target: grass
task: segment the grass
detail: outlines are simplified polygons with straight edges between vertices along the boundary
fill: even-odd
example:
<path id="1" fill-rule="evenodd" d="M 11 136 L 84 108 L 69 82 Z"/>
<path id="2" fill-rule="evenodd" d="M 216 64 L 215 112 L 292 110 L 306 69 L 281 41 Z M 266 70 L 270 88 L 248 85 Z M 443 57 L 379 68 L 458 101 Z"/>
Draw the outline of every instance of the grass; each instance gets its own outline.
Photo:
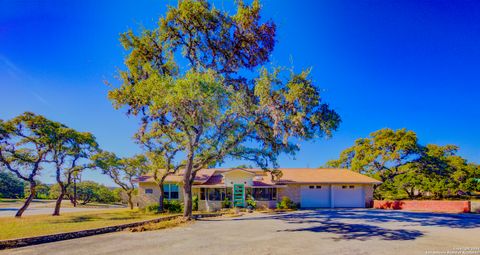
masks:
<path id="1" fill-rule="evenodd" d="M 121 209 L 111 209 L 113 210 L 92 211 L 88 212 L 66 213 L 60 216 L 40 215 L 23 216 L 22 218 L 6 217 L 0 217 L 0 240 L 28 237 L 75 231 L 103 227 L 129 223 L 158 218 L 162 216 L 161 214 L 147 214 L 137 210 Z"/>

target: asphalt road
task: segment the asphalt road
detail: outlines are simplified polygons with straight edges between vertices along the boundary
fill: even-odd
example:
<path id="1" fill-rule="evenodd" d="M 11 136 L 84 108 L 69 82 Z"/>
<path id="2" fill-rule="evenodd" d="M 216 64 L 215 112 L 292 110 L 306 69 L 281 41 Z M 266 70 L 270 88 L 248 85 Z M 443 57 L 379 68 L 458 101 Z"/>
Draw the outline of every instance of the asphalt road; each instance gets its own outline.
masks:
<path id="1" fill-rule="evenodd" d="M 277 215 L 255 214 L 234 218 L 216 218 L 203 220 L 170 229 L 139 233 L 121 232 L 64 241 L 3 251 L 1 254 L 124 254 L 282 254 L 427 254 L 437 252 L 457 251 L 477 249 L 480 255 L 480 215 L 463 215 L 373 210 L 362 209 L 346 210 L 335 210 L 301 211 Z"/>
<path id="2" fill-rule="evenodd" d="M 50 200 L 34 200 L 30 205 L 24 213 L 23 215 L 40 215 L 44 214 L 45 215 L 52 214 L 55 206 L 55 202 Z M 23 204 L 22 202 L 18 202 L 14 203 L 0 203 L 0 217 L 14 217 L 17 211 Z M 108 209 L 116 208 L 118 207 L 109 205 L 104 207 L 94 207 L 90 208 L 86 207 L 69 207 L 63 206 L 61 210 L 62 213 L 80 212 L 101 210 Z M 70 201 L 64 200 L 61 205 L 66 205 L 70 206 Z"/>

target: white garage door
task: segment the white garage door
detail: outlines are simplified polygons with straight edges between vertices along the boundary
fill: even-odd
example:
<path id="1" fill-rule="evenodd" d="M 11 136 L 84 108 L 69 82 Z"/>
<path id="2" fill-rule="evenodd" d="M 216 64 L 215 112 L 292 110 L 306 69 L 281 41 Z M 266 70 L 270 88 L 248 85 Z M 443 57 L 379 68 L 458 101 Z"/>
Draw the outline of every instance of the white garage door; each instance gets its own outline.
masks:
<path id="1" fill-rule="evenodd" d="M 365 195 L 364 190 L 362 185 L 342 184 L 344 185 L 333 185 L 333 192 L 334 207 L 358 207 L 362 208 L 365 207 Z"/>
<path id="2" fill-rule="evenodd" d="M 330 208 L 330 185 L 307 185 L 301 187 L 301 207 L 304 208 Z"/>

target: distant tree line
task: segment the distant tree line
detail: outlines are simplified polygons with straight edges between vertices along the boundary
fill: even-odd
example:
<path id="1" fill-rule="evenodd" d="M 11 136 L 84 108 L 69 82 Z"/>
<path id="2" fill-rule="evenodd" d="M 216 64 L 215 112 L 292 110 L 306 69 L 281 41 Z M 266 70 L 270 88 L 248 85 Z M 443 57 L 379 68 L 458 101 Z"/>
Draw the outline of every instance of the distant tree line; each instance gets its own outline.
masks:
<path id="1" fill-rule="evenodd" d="M 83 181 L 76 184 L 76 198 L 81 205 L 85 205 L 89 203 L 116 203 L 121 202 L 122 188 L 110 188 L 104 185 L 91 181 Z M 30 192 L 28 184 L 9 172 L 0 171 L 0 198 L 9 198 L 20 199 L 28 197 Z M 34 199 L 57 199 L 61 192 L 61 187 L 57 184 L 47 184 L 37 181 Z M 69 199 L 73 205 L 75 196 L 73 186 L 68 188 L 64 198 Z"/>
<path id="2" fill-rule="evenodd" d="M 434 144 L 421 145 L 415 132 L 404 129 L 394 130 L 386 128 L 372 133 L 369 137 L 356 140 L 354 145 L 344 150 L 338 159 L 329 161 L 326 166 L 345 168 L 370 176 L 384 182 L 375 188 L 374 196 L 378 199 L 422 199 L 429 198 L 434 199 L 455 198 L 468 196 L 480 191 L 480 165 L 468 161 L 457 153 L 459 148 L 454 145 L 447 145 L 443 146 Z"/>

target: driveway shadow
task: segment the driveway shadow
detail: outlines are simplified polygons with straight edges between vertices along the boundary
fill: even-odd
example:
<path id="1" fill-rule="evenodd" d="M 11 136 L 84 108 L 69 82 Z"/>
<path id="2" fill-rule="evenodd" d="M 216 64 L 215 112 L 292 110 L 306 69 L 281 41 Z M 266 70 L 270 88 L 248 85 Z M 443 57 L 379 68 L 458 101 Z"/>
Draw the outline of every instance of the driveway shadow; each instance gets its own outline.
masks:
<path id="1" fill-rule="evenodd" d="M 378 225 L 382 223 L 399 223 L 399 225 L 406 227 L 431 226 L 453 228 L 480 228 L 480 215 L 460 214 L 432 213 L 396 211 L 365 209 L 325 209 L 323 210 L 310 210 L 256 217 L 234 218 L 233 221 L 271 219 L 281 220 L 293 224 L 297 224 L 296 228 L 283 230 L 279 230 L 279 232 L 294 232 L 303 231 L 333 233 L 339 235 L 335 240 L 348 239 L 352 239 L 365 241 L 371 238 L 378 238 L 382 240 L 413 240 L 424 235 L 422 231 L 409 229 L 398 229 L 384 228 Z M 349 220 L 357 222 L 348 223 L 344 222 Z"/>
<path id="2" fill-rule="evenodd" d="M 353 224 L 337 222 L 330 223 L 324 223 L 321 225 L 312 227 L 291 229 L 277 231 L 280 232 L 292 232 L 305 231 L 318 232 L 331 233 L 339 235 L 339 236 L 331 238 L 337 241 L 348 239 L 353 239 L 363 241 L 365 241 L 371 238 L 378 238 L 382 240 L 413 240 L 424 235 L 421 231 L 416 230 L 394 229 L 388 229 L 370 225 L 364 224 Z"/>
<path id="3" fill-rule="evenodd" d="M 286 220 L 291 219 L 297 221 L 320 220 L 318 219 L 331 220 L 338 220 L 342 219 L 357 220 L 374 223 L 382 223 L 395 222 L 402 223 L 406 226 L 429 226 L 455 228 L 480 228 L 480 215 L 470 214 L 459 214 L 437 213 L 412 212 L 384 210 L 364 209 L 324 209 L 326 210 L 302 211 L 295 213 L 272 216 L 275 218 Z"/>

